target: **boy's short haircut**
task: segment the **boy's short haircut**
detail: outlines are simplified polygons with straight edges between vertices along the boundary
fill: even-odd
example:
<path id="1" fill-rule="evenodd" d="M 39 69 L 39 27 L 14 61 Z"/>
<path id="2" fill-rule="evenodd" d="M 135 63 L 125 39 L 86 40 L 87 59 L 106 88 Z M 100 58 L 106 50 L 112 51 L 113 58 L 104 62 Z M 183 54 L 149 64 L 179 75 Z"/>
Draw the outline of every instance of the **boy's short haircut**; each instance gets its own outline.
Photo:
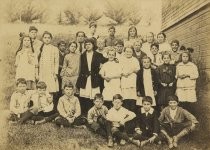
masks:
<path id="1" fill-rule="evenodd" d="M 113 26 L 111 26 L 107 29 L 109 30 L 113 29 L 115 32 L 115 27 Z"/>
<path id="2" fill-rule="evenodd" d="M 144 59 L 149 59 L 151 63 L 152 61 L 152 59 L 150 57 L 146 56 L 144 56 L 141 61 L 142 61 L 142 64 Z"/>
<path id="3" fill-rule="evenodd" d="M 172 43 L 177 43 L 175 44 L 179 45 L 179 41 L 175 39 L 176 40 L 172 40 L 171 43 L 172 46 Z"/>
<path id="4" fill-rule="evenodd" d="M 150 47 L 151 49 L 154 45 L 158 50 L 159 48 L 159 44 L 155 43 L 154 43 L 153 44 L 152 43 Z"/>
<path id="5" fill-rule="evenodd" d="M 67 43 L 63 40 L 62 40 L 60 41 L 59 41 L 57 45 L 58 47 L 62 44 L 65 44 L 66 47 Z"/>
<path id="6" fill-rule="evenodd" d="M 89 27 L 90 29 L 93 25 L 96 29 L 97 27 L 97 23 L 95 21 L 91 21 L 89 25 Z"/>
<path id="7" fill-rule="evenodd" d="M 38 29 L 34 26 L 30 26 L 29 28 L 29 32 L 32 32 L 30 31 L 34 30 L 38 32 Z"/>
<path id="8" fill-rule="evenodd" d="M 93 101 L 95 101 L 97 99 L 101 99 L 103 102 L 103 95 L 99 93 L 97 93 L 94 97 Z"/>
<path id="9" fill-rule="evenodd" d="M 178 104 L 179 100 L 178 97 L 175 95 L 170 95 L 172 96 L 168 96 L 168 102 L 172 101 L 176 101 Z"/>
<path id="10" fill-rule="evenodd" d="M 78 37 L 79 33 L 81 33 L 85 36 L 83 37 L 86 37 L 86 35 L 84 31 L 79 31 L 76 33 L 76 37 Z"/>
<path id="11" fill-rule="evenodd" d="M 39 81 L 36 86 L 38 90 L 39 89 L 46 89 L 47 87 L 46 83 L 42 81 Z"/>
<path id="12" fill-rule="evenodd" d="M 115 94 L 113 97 L 113 101 L 117 99 L 121 99 L 119 100 L 123 101 L 123 97 L 119 94 Z"/>
<path id="13" fill-rule="evenodd" d="M 64 84 L 64 90 L 66 87 L 74 89 L 72 88 L 74 88 L 74 84 L 73 86 L 72 82 L 69 82 Z"/>
<path id="14" fill-rule="evenodd" d="M 152 105 L 153 102 L 151 97 L 149 96 L 145 96 L 144 98 L 143 96 L 142 103 L 147 102 L 148 102 Z"/>
<path id="15" fill-rule="evenodd" d="M 115 42 L 115 46 L 120 45 L 122 45 L 124 48 L 124 41 L 120 39 Z"/>
<path id="16" fill-rule="evenodd" d="M 23 78 L 18 78 L 16 82 L 16 86 L 18 86 L 20 83 L 23 84 L 27 85 L 27 83 L 25 79 Z"/>

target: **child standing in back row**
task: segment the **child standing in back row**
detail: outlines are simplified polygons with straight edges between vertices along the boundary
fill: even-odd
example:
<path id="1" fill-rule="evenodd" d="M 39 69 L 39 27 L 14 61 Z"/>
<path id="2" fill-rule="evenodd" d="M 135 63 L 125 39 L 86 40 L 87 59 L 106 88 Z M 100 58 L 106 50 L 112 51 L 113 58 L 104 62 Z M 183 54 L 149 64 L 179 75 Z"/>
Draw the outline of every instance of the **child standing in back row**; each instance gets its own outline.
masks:
<path id="1" fill-rule="evenodd" d="M 171 59 L 170 64 L 175 64 L 176 66 L 179 61 L 181 52 L 180 52 L 179 48 L 180 44 L 179 46 L 179 41 L 177 40 L 173 40 L 171 43 L 172 52 L 171 53 Z"/>
<path id="2" fill-rule="evenodd" d="M 175 73 L 176 75 L 176 70 L 175 65 L 170 64 L 171 56 L 168 52 L 166 52 L 162 54 L 162 57 L 164 64 L 160 66 L 157 68 L 158 82 L 158 87 L 159 87 L 158 91 L 157 102 L 157 107 L 158 105 L 160 110 L 161 110 L 168 105 L 168 96 L 173 95 L 175 94 L 176 82 Z"/>
<path id="3" fill-rule="evenodd" d="M 17 52 L 16 53 L 16 59 L 15 63 L 16 69 L 16 81 L 18 78 L 22 78 L 26 79 L 27 83 L 27 88 L 28 90 L 32 90 L 35 89 L 35 79 L 38 79 L 38 63 L 37 56 L 34 51 L 31 38 L 27 35 L 22 35 L 21 39 L 20 37 L 21 42 Z"/>
<path id="4" fill-rule="evenodd" d="M 158 66 L 162 65 L 163 61 L 162 63 L 162 56 L 159 52 L 159 45 L 157 43 L 151 44 L 151 50 L 150 48 L 151 52 L 151 56 L 147 56 L 151 58 L 151 64 L 152 62 L 151 66 L 153 69 L 157 69 Z"/>
<path id="5" fill-rule="evenodd" d="M 112 105 L 112 99 L 113 97 L 116 93 L 121 94 L 121 86 L 120 82 L 121 74 L 122 71 L 120 63 L 115 61 L 116 53 L 114 49 L 113 48 L 108 51 L 108 62 L 104 63 L 99 73 L 102 77 L 104 80 L 104 85 L 105 87 L 103 91 L 104 101 L 105 99 L 104 105 L 108 108 L 110 109 Z"/>
<path id="6" fill-rule="evenodd" d="M 177 84 L 176 95 L 177 95 L 182 106 L 183 107 L 189 111 L 193 111 L 194 109 L 193 110 L 194 105 L 197 100 L 196 91 L 196 80 L 199 76 L 198 70 L 197 66 L 193 63 L 191 57 L 190 52 L 186 51 L 185 50 L 182 54 L 181 52 L 181 62 L 176 67 L 176 72 Z"/>
<path id="7" fill-rule="evenodd" d="M 69 82 L 71 82 L 75 87 L 76 83 L 78 77 L 79 71 L 80 55 L 76 53 L 75 52 L 77 48 L 77 43 L 75 42 L 71 42 L 69 45 L 69 47 L 70 53 L 65 56 L 62 69 L 60 75 L 62 78 L 62 90 L 64 86 L 64 85 Z"/>
<path id="8" fill-rule="evenodd" d="M 109 38 L 108 36 L 105 40 L 105 47 L 111 46 L 115 46 L 115 44 L 117 40 L 115 36 L 115 28 L 116 27 L 112 26 L 111 27 L 110 26 L 108 30 L 109 34 Z"/>
<path id="9" fill-rule="evenodd" d="M 137 96 L 136 89 L 136 77 L 137 79 L 136 73 L 140 70 L 140 66 L 138 61 L 137 58 L 133 57 L 133 51 L 134 51 L 132 47 L 126 47 L 125 50 L 125 56 L 121 59 L 122 71 L 121 83 L 122 95 L 124 99 L 124 107 L 129 110 L 135 112 L 136 110 L 136 100 Z"/>
<path id="10" fill-rule="evenodd" d="M 158 83 L 157 74 L 155 70 L 151 68 L 151 59 L 149 57 L 145 56 L 142 60 L 143 67 L 142 69 L 138 71 L 137 76 L 136 85 L 136 89 L 138 97 L 142 97 L 149 96 L 152 98 L 152 106 L 156 106 L 156 98 L 158 86 Z M 137 104 L 142 105 L 142 102 L 140 101 L 137 102 L 139 103 Z"/>

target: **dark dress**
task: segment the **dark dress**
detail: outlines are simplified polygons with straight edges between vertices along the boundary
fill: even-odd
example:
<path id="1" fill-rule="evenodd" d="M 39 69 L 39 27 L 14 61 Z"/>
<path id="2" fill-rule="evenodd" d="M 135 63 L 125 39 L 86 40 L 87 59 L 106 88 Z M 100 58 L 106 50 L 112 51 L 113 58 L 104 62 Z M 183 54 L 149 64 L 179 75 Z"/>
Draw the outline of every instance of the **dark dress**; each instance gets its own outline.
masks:
<path id="1" fill-rule="evenodd" d="M 158 80 L 158 84 L 159 82 L 158 86 L 159 88 L 157 101 L 157 105 L 168 105 L 168 96 L 173 95 L 175 94 L 176 84 L 176 77 L 175 79 L 176 70 L 175 65 L 169 64 L 164 64 L 160 66 L 157 68 Z M 164 83 L 168 85 L 165 87 L 160 83 Z M 173 86 L 169 86 L 170 83 L 173 83 Z"/>

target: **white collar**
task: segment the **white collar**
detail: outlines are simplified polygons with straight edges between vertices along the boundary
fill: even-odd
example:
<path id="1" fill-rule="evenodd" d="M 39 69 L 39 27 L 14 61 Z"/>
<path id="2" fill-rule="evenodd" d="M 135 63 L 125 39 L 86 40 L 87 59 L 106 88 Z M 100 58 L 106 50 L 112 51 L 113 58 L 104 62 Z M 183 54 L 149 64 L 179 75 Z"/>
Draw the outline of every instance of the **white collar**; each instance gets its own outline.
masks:
<path id="1" fill-rule="evenodd" d="M 154 112 L 154 108 L 151 107 L 149 111 L 147 112 L 145 111 L 143 107 L 141 109 L 141 113 L 145 113 L 146 114 L 147 113 L 152 114 Z"/>
<path id="2" fill-rule="evenodd" d="M 176 112 L 177 111 L 177 107 L 175 110 L 173 110 L 170 108 L 169 107 L 170 112 Z"/>

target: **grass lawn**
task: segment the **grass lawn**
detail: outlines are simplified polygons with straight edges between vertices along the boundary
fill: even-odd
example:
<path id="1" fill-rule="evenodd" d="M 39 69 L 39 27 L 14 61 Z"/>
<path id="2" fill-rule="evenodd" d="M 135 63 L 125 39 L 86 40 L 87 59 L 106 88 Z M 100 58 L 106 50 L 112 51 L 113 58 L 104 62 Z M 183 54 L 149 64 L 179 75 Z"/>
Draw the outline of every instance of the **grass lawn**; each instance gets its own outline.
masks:
<path id="1" fill-rule="evenodd" d="M 48 123 L 43 125 L 28 125 L 30 124 L 22 125 L 8 125 L 8 144 L 6 148 L 8 150 L 39 150 L 43 149 L 48 150 L 72 150 L 74 144 L 78 142 L 82 149 L 99 150 L 106 149 L 110 149 L 106 145 L 106 140 L 99 136 L 92 133 L 86 129 L 59 128 L 54 123 Z M 204 150 L 208 149 L 207 142 L 208 141 L 204 142 L 206 137 L 203 134 L 202 138 L 197 136 L 202 134 L 198 132 L 200 131 L 196 131 L 190 134 L 190 136 L 186 137 L 180 142 L 180 146 L 176 150 L 186 150 L 184 149 L 193 150 Z M 161 145 L 156 145 L 154 144 L 143 147 L 144 150 L 159 150 L 168 148 L 166 142 Z M 129 150 L 140 149 L 135 146 L 130 144 L 128 144 L 124 146 L 116 146 L 112 149 Z"/>
<path id="2" fill-rule="evenodd" d="M 80 129 L 60 128 L 56 127 L 53 123 L 49 123 L 42 125 L 28 125 L 30 124 L 22 125 L 8 125 L 4 116 L 1 110 L 8 109 L 11 93 L 14 91 L 15 75 L 14 60 L 15 62 L 15 52 L 19 46 L 18 35 L 19 31 L 26 31 L 29 25 L 7 25 L 10 30 L 4 30 L 1 27 L 0 46 L 0 64 L 1 68 L 0 70 L 1 76 L 0 89 L 1 87 L 0 102 L 0 121 L 1 119 L 0 128 L 0 150 L 43 150 L 41 149 L 50 150 L 68 150 L 79 149 L 72 147 L 78 142 L 82 149 L 98 150 L 109 149 L 106 145 L 106 140 L 97 135 L 91 133 L 85 129 Z M 210 88 L 206 89 L 199 92 L 198 97 L 199 100 L 197 104 L 196 112 L 196 116 L 200 123 L 199 128 L 181 141 L 179 146 L 176 150 L 205 150 L 210 149 L 209 143 L 210 141 L 210 128 L 209 124 L 210 116 L 210 103 L 209 99 L 210 95 Z M 40 28 L 40 34 L 45 30 L 49 28 L 49 31 L 54 31 L 53 34 L 56 35 L 53 42 L 56 43 L 59 38 L 67 39 L 71 38 L 80 29 L 77 27 L 69 27 L 67 26 L 63 27 L 61 26 L 57 27 L 53 26 L 49 27 L 45 25 L 37 25 L 38 28 Z M 161 145 L 147 145 L 141 149 L 148 150 L 160 150 L 169 149 L 165 143 Z M 124 146 L 116 146 L 112 149 L 121 150 L 132 150 L 139 149 L 133 145 L 128 144 Z M 104 26 L 102 29 L 104 34 L 106 34 Z M 120 28 L 118 33 L 122 33 Z M 128 32 L 125 32 L 124 38 Z"/>

